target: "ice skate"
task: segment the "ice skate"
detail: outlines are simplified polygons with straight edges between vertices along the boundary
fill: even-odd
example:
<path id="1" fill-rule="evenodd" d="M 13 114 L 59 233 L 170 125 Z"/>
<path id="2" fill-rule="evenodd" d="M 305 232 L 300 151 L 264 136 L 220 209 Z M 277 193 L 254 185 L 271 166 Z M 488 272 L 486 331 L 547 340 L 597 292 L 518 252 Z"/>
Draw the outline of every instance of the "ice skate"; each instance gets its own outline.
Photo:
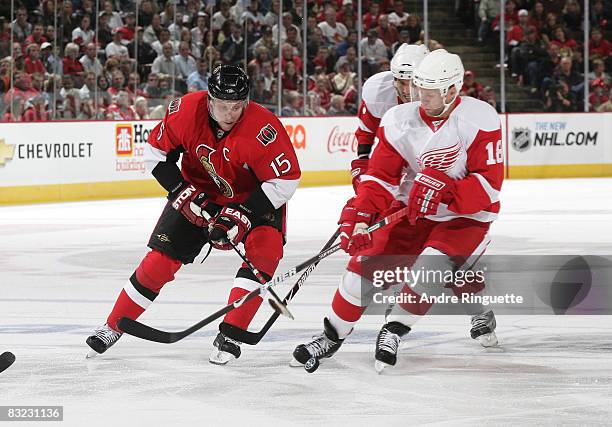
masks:
<path id="1" fill-rule="evenodd" d="M 472 326 L 470 331 L 471 339 L 477 339 L 483 347 L 494 347 L 499 343 L 495 333 L 496 323 L 494 312 L 490 310 L 484 313 L 478 315 L 472 316 L 471 321 Z"/>
<path id="2" fill-rule="evenodd" d="M 219 332 L 213 343 L 214 347 L 209 357 L 209 362 L 213 364 L 224 365 L 231 361 L 239 358 L 241 354 L 240 342 L 227 337 L 223 334 Z"/>
<path id="3" fill-rule="evenodd" d="M 388 366 L 394 366 L 397 361 L 397 355 L 401 341 L 401 337 L 405 335 L 410 331 L 410 327 L 406 326 L 399 322 L 389 322 L 382 327 L 378 335 L 376 343 L 375 362 L 375 369 L 379 374 Z"/>
<path id="4" fill-rule="evenodd" d="M 90 349 L 86 355 L 86 358 L 91 358 L 103 353 L 116 343 L 118 339 L 122 336 L 122 333 L 114 330 L 106 324 L 95 330 L 93 334 L 86 339 L 86 343 L 89 345 Z"/>
<path id="5" fill-rule="evenodd" d="M 312 359 L 317 360 L 331 357 L 340 347 L 345 339 L 339 339 L 337 332 L 326 317 L 324 320 L 324 331 L 319 335 L 313 337 L 313 340 L 308 343 L 298 345 L 293 352 L 293 359 L 289 365 L 295 367 L 304 365 Z"/>

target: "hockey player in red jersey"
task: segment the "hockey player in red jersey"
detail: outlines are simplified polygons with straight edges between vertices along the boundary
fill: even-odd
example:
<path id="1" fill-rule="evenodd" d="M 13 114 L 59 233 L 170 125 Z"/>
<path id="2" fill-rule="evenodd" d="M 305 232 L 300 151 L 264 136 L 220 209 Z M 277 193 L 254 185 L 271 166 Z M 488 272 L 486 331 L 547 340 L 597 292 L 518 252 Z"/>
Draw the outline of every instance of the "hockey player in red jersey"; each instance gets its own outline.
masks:
<path id="1" fill-rule="evenodd" d="M 404 43 L 400 47 L 392 59 L 390 66 L 390 71 L 384 71 L 371 76 L 364 84 L 362 90 L 362 101 L 358 112 L 359 126 L 355 133 L 358 143 L 357 153 L 358 157 L 351 164 L 351 170 L 353 186 L 356 191 L 361 175 L 366 172 L 370 155 L 378 127 L 381 119 L 388 110 L 399 104 L 411 102 L 411 84 L 414 71 L 418 65 L 429 52 L 425 45 L 411 45 Z"/>
<path id="2" fill-rule="evenodd" d="M 301 173 L 294 149 L 284 127 L 274 115 L 259 105 L 248 100 L 249 80 L 245 72 L 237 66 L 221 66 L 214 70 L 209 80 L 209 90 L 192 93 L 171 102 L 164 118 L 152 131 L 145 149 L 145 164 L 156 179 L 168 192 L 168 201 L 148 242 L 150 249 L 122 290 L 106 322 L 87 339 L 91 355 L 103 353 L 122 336 L 117 324 L 122 317 L 137 319 L 155 299 L 165 284 L 172 281 L 183 264 L 192 263 L 208 241 L 215 249 L 228 250 L 231 244 L 243 243 L 247 257 L 266 279 L 270 279 L 282 257 L 285 232 L 285 206 L 297 188 Z M 227 314 L 220 326 L 210 358 L 210 363 L 223 364 L 240 356 L 241 332 L 246 330 L 263 300 L 260 296 Z M 236 275 L 227 301 L 232 302 L 258 287 L 259 283 L 252 271 L 244 263 Z M 176 164 L 182 152 L 181 170 Z"/>
<path id="3" fill-rule="evenodd" d="M 469 266 L 468 262 L 482 255 L 489 242 L 489 227 L 499 211 L 499 195 L 503 179 L 503 156 L 500 118 L 493 108 L 480 100 L 459 96 L 464 70 L 459 56 L 437 49 L 426 56 L 415 71 L 413 82 L 421 101 L 396 106 L 389 110 L 382 119 L 377 134 L 378 142 L 373 149 L 366 174 L 362 175 L 356 197 L 343 209 L 340 220 L 342 248 L 353 256 L 334 296 L 330 313 L 324 320 L 324 332 L 310 342 L 298 346 L 292 353 L 297 364 L 308 363 L 307 368 L 318 365 L 318 359 L 329 357 L 335 353 L 352 330 L 370 301 L 362 301 L 362 287 L 371 288 L 372 278 L 364 260 L 379 255 L 402 255 L 413 271 L 437 269 L 452 271 Z M 394 305 L 377 338 L 375 357 L 377 371 L 396 363 L 401 337 L 407 334 L 418 319 L 427 312 L 431 304 L 405 304 Z M 494 314 L 478 304 L 464 308 L 472 317 L 471 337 L 479 340 L 483 346 L 497 345 Z M 402 220 L 370 235 L 366 228 L 382 216 L 407 205 L 409 214 Z M 421 290 L 423 284 L 416 283 L 414 289 L 404 285 L 402 292 L 408 294 Z M 454 285 L 452 291 L 460 294 L 466 291 Z M 481 282 L 471 292 L 481 291 L 483 286 Z"/>

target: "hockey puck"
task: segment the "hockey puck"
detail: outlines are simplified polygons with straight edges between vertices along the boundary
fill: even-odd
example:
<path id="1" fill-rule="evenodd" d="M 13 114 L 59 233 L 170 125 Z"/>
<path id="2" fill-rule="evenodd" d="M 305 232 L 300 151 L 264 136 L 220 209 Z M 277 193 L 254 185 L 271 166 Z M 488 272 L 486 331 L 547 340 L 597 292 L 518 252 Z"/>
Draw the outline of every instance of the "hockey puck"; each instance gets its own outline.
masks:
<path id="1" fill-rule="evenodd" d="M 16 359 L 15 355 L 11 352 L 8 351 L 3 353 L 0 356 L 0 373 L 7 369 L 8 368 L 14 363 Z"/>
<path id="2" fill-rule="evenodd" d="M 316 371 L 318 369 L 319 365 L 319 361 L 316 357 L 312 357 L 304 364 L 304 368 L 308 373 L 312 373 Z"/>

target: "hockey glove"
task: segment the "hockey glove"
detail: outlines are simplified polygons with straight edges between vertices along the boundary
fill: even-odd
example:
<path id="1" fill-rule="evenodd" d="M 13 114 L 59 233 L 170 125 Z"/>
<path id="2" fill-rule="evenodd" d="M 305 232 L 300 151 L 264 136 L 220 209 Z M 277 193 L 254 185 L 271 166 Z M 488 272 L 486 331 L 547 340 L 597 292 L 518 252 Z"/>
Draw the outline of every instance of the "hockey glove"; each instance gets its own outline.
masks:
<path id="1" fill-rule="evenodd" d="M 217 249 L 223 250 L 227 250 L 231 249 L 230 240 L 233 245 L 236 245 L 242 241 L 251 228 L 251 222 L 246 213 L 237 207 L 223 207 L 219 214 L 209 226 L 209 236 L 212 246 Z"/>
<path id="2" fill-rule="evenodd" d="M 444 201 L 448 202 L 452 193 L 454 182 L 450 177 L 443 172 L 430 167 L 428 167 L 416 175 L 409 197 L 408 204 L 409 209 L 408 214 L 408 220 L 411 225 L 415 225 L 418 218 L 422 218 L 428 215 L 435 215 L 438 210 L 440 202 Z"/>
<path id="3" fill-rule="evenodd" d="M 204 192 L 197 190 L 194 185 L 184 182 L 183 186 L 172 192 L 168 195 L 168 199 L 172 201 L 172 207 L 181 213 L 191 223 L 199 227 L 207 227 L 215 213 L 215 210 Z"/>
<path id="4" fill-rule="evenodd" d="M 369 160 L 368 158 L 359 158 L 351 161 L 351 167 L 352 185 L 356 194 L 357 194 L 357 189 L 361 181 L 360 179 L 363 174 L 367 172 Z"/>
<path id="5" fill-rule="evenodd" d="M 364 250 L 371 248 L 373 244 L 371 235 L 367 230 L 368 226 L 372 224 L 374 219 L 374 213 L 359 210 L 352 205 L 352 198 L 343 209 L 338 224 L 340 224 L 340 247 L 351 256 Z"/>

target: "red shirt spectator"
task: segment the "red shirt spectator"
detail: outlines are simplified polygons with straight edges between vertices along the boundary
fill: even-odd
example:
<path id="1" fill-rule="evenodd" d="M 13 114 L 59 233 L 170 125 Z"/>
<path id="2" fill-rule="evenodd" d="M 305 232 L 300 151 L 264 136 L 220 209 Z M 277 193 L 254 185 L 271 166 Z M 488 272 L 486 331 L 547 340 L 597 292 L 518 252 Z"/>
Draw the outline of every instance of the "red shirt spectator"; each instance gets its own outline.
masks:
<path id="1" fill-rule="evenodd" d="M 40 73 L 44 75 L 46 72 L 44 65 L 40 59 L 40 47 L 34 43 L 27 46 L 26 51 L 28 55 L 25 60 L 25 65 L 24 69 L 26 73 L 31 75 L 36 72 Z"/>
<path id="2" fill-rule="evenodd" d="M 593 29 L 591 33 L 591 37 L 589 45 L 589 57 L 598 56 L 603 59 L 611 55 L 612 55 L 612 45 L 609 41 L 602 38 L 602 32 L 598 29 Z"/>
<path id="3" fill-rule="evenodd" d="M 378 35 L 383 41 L 388 48 L 393 44 L 398 41 L 399 37 L 399 33 L 395 27 L 389 23 L 388 15 L 383 14 L 378 17 Z"/>
<path id="4" fill-rule="evenodd" d="M 37 24 L 33 26 L 33 33 L 26 37 L 25 42 L 24 40 L 23 46 L 26 47 L 32 44 L 36 44 L 40 45 L 43 43 L 48 41 L 44 35 L 44 28 L 42 24 Z"/>
<path id="5" fill-rule="evenodd" d="M 366 33 L 371 27 L 377 27 L 378 19 L 381 13 L 380 11 L 380 7 L 378 3 L 372 2 L 370 5 L 369 10 L 363 17 L 363 29 Z"/>
<path id="6" fill-rule="evenodd" d="M 577 42 L 571 38 L 567 38 L 565 30 L 561 27 L 558 27 L 554 32 L 554 38 L 550 43 L 557 45 L 562 51 L 567 50 L 565 51 L 570 51 L 577 46 Z M 572 52 L 567 52 L 570 53 Z"/>
<path id="7" fill-rule="evenodd" d="M 468 96 L 476 98 L 480 98 L 483 91 L 483 86 L 479 83 L 475 81 L 475 74 L 471 71 L 467 70 L 464 75 L 464 81 L 460 93 L 463 96 Z"/>

